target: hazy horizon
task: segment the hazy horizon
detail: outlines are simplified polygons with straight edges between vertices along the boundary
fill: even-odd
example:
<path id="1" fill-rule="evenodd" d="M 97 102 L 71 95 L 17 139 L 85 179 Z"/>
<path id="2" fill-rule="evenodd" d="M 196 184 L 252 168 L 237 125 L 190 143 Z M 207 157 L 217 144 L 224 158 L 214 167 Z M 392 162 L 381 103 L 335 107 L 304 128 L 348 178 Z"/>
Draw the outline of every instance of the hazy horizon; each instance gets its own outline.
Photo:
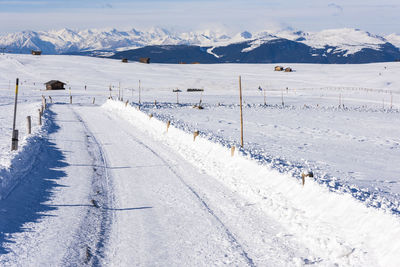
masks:
<path id="1" fill-rule="evenodd" d="M 385 35 L 392 33 L 400 33 L 399 23 L 397 17 L 400 12 L 400 4 L 394 0 L 384 0 L 377 4 L 375 0 L 366 0 L 361 3 L 355 0 L 340 0 L 325 2 L 314 0 L 299 1 L 289 0 L 284 2 L 253 0 L 244 1 L 234 0 L 230 1 L 222 0 L 171 0 L 149 0 L 144 2 L 135 0 L 100 1 L 90 0 L 83 1 L 71 0 L 55 0 L 51 1 L 41 0 L 20 0 L 16 1 L 0 0 L 0 35 L 27 30 L 40 31 L 56 30 L 67 28 L 79 30 L 90 29 L 115 28 L 121 30 L 133 28 L 144 29 L 154 26 L 176 31 L 192 31 L 208 29 L 223 29 L 229 33 L 240 32 L 246 30 L 253 32 L 268 29 L 280 29 L 289 27 L 305 31 L 312 32 L 328 29 L 347 28 L 356 28 L 376 34 Z"/>

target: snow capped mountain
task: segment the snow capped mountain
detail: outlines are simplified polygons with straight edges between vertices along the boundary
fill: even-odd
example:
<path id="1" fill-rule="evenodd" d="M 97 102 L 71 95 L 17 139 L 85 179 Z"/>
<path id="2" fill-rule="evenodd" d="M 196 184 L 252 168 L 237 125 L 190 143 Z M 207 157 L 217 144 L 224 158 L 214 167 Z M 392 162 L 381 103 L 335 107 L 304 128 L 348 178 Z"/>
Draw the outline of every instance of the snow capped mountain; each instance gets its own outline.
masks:
<path id="1" fill-rule="evenodd" d="M 360 51 L 364 48 L 369 48 L 377 50 L 382 45 L 388 41 L 386 39 L 380 36 L 371 34 L 371 33 L 355 29 L 343 28 L 345 29 L 336 29 L 324 30 L 320 32 L 311 33 L 307 33 L 299 31 L 296 32 L 284 31 L 275 34 L 279 36 L 293 41 L 297 41 L 305 44 L 311 47 L 316 48 L 335 47 L 336 51 L 345 52 L 345 54 L 353 54 Z"/>
<path id="2" fill-rule="evenodd" d="M 289 29 L 274 31 L 267 31 L 253 32 L 245 31 L 231 35 L 219 30 L 208 30 L 177 33 L 156 26 L 145 31 L 134 29 L 126 31 L 121 31 L 114 29 L 92 29 L 77 31 L 66 29 L 46 31 L 26 31 L 0 36 L 0 47 L 6 47 L 6 51 L 10 51 L 14 53 L 28 53 L 32 50 L 42 50 L 44 54 L 85 54 L 97 55 L 103 53 L 113 53 L 152 46 L 184 45 L 205 47 L 209 54 L 217 58 L 225 56 L 214 53 L 219 48 L 236 44 L 242 48 L 234 53 L 249 53 L 270 44 L 282 43 L 295 42 L 297 49 L 307 50 L 303 45 L 309 47 L 310 55 L 315 56 L 323 56 L 332 55 L 342 57 L 351 57 L 362 51 L 376 51 L 371 60 L 381 61 L 388 60 L 388 53 L 397 58 L 396 52 L 400 46 L 400 36 L 392 34 L 385 37 L 372 34 L 363 30 L 349 28 L 324 30 L 319 32 L 306 32 Z M 381 52 L 386 52 L 385 58 L 382 56 Z"/>
<path id="3" fill-rule="evenodd" d="M 387 36 L 386 35 L 385 39 L 392 44 L 397 47 L 400 48 L 400 35 L 395 34 L 391 34 Z"/>
<path id="4" fill-rule="evenodd" d="M 35 32 L 36 31 L 27 31 L 0 36 L 0 47 L 6 47 L 13 52 L 26 53 L 33 49 L 36 50 L 41 50 L 45 53 L 52 54 L 61 54 L 66 53 L 99 50 L 118 51 L 142 47 L 150 45 L 193 45 L 208 46 L 229 41 L 232 38 L 223 33 L 208 31 L 202 31 L 182 33 L 173 33 L 165 29 L 159 28 L 152 28 L 147 31 L 139 31 L 135 29 L 127 31 L 119 31 L 115 29 L 107 30 L 89 30 L 75 31 L 68 29 Z"/>

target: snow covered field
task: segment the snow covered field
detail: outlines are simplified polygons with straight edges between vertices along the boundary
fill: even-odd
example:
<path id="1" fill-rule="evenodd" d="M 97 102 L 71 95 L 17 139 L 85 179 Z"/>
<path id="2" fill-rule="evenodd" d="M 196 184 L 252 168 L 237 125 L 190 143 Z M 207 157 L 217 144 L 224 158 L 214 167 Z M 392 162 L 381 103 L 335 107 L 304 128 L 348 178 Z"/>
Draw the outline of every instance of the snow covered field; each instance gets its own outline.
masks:
<path id="1" fill-rule="evenodd" d="M 400 65 L 393 63 L 358 65 L 322 65 L 290 64 L 294 73 L 273 72 L 274 65 L 174 65 L 129 63 L 95 58 L 59 56 L 0 55 L 0 62 L 0 169 L 0 263 L 7 265 L 59 265 L 78 264 L 86 259 L 90 264 L 124 266 L 132 262 L 141 265 L 224 265 L 277 266 L 314 264 L 328 266 L 334 264 L 356 266 L 397 266 L 400 247 L 400 176 L 400 80 L 398 76 Z M 25 135 L 26 116 L 31 114 L 35 133 L 21 143 L 22 149 L 18 152 L 9 153 L 15 77 L 21 80 L 17 124 L 21 141 Z M 239 150 L 240 132 L 238 97 L 238 75 L 242 77 L 244 100 L 244 148 Z M 46 113 L 44 127 L 37 127 L 37 112 L 42 96 L 51 96 L 54 102 Z M 45 92 L 43 83 L 55 79 L 68 83 L 65 91 Z M 106 100 L 110 93 L 115 100 L 119 93 L 132 107 Z M 312 171 L 314 176 L 301 185 L 301 173 Z M 139 99 L 138 80 L 141 80 L 140 112 L 136 109 Z M 186 88 L 204 88 L 204 92 L 186 92 Z M 192 132 L 200 131 L 200 138 L 193 143 Z M 229 156 L 232 144 L 237 147 L 235 157 Z M 169 120 L 172 126 L 167 134 L 165 123 Z M 100 211 L 93 207 L 93 200 L 100 204 Z M 176 87 L 182 90 L 177 103 Z M 73 97 L 73 105 L 69 105 L 69 92 Z M 200 102 L 204 109 L 192 108 Z"/>

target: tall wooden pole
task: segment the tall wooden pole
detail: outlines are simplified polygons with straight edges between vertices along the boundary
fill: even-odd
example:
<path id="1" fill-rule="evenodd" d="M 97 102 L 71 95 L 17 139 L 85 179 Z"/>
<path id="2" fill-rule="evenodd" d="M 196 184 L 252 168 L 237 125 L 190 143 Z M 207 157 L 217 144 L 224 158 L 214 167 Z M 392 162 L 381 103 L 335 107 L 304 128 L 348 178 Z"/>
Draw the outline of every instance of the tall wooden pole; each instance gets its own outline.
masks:
<path id="1" fill-rule="evenodd" d="M 243 119 L 242 102 L 242 91 L 241 80 L 241 76 L 239 76 L 239 86 L 240 102 L 240 113 L 241 129 L 241 147 L 243 148 Z"/>
<path id="2" fill-rule="evenodd" d="M 16 118 L 17 108 L 18 92 L 19 80 L 17 77 L 16 82 L 15 96 L 14 109 L 13 121 L 12 134 L 12 141 L 11 150 L 17 150 L 18 148 L 18 130 L 14 129 L 16 128 Z"/>
<path id="3" fill-rule="evenodd" d="M 139 104 L 141 104 L 141 82 L 139 79 Z"/>
<path id="4" fill-rule="evenodd" d="M 70 104 L 72 104 L 72 100 L 71 87 L 69 87 L 70 100 Z"/>
<path id="5" fill-rule="evenodd" d="M 391 91 L 390 93 L 391 98 L 390 103 L 390 109 L 392 109 L 393 103 L 393 96 Z"/>
<path id="6" fill-rule="evenodd" d="M 15 97 L 14 108 L 13 125 L 12 131 L 13 130 L 14 132 L 16 125 L 16 120 L 17 106 L 18 92 L 19 82 L 19 78 L 17 78 L 16 81 Z"/>
<path id="7" fill-rule="evenodd" d="M 121 99 L 121 90 L 120 83 L 119 81 L 119 85 L 118 98 L 119 102 Z"/>
<path id="8" fill-rule="evenodd" d="M 266 94 L 265 89 L 263 89 L 264 99 L 264 106 L 266 106 Z"/>

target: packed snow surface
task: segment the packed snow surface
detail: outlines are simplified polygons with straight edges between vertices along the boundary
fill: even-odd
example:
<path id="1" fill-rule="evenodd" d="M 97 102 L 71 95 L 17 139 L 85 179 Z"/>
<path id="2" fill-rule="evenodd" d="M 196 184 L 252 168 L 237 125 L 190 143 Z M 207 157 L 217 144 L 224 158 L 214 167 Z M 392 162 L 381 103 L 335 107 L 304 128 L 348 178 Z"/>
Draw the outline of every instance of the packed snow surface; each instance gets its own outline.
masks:
<path id="1" fill-rule="evenodd" d="M 289 64 L 296 71 L 291 73 L 275 72 L 274 65 L 223 64 L 219 65 L 182 65 L 123 63 L 113 60 L 68 56 L 53 56 L 1 55 L 0 60 L 0 114 L 1 135 L 0 158 L 0 265 L 21 266 L 99 265 L 110 266 L 149 265 L 153 266 L 222 265 L 247 266 L 299 266 L 313 264 L 320 266 L 399 266 L 400 236 L 399 201 L 400 124 L 399 117 L 400 100 L 399 65 L 392 63 L 360 65 L 327 65 Z M 12 117 L 16 77 L 21 81 L 19 93 L 17 127 L 20 131 L 20 150 L 10 153 Z M 240 148 L 240 126 L 238 84 L 238 75 L 242 76 L 244 132 L 244 146 Z M 54 79 L 66 82 L 66 91 L 44 91 L 43 83 Z M 38 125 L 38 110 L 43 95 L 49 104 L 44 114 L 42 127 Z M 26 134 L 26 116 L 32 116 L 33 131 L 31 135 Z M 186 92 L 187 88 L 205 89 L 203 92 Z M 306 177 L 303 185 L 301 174 L 311 173 L 314 177 Z M 114 100 L 105 100 L 111 95 Z"/>

